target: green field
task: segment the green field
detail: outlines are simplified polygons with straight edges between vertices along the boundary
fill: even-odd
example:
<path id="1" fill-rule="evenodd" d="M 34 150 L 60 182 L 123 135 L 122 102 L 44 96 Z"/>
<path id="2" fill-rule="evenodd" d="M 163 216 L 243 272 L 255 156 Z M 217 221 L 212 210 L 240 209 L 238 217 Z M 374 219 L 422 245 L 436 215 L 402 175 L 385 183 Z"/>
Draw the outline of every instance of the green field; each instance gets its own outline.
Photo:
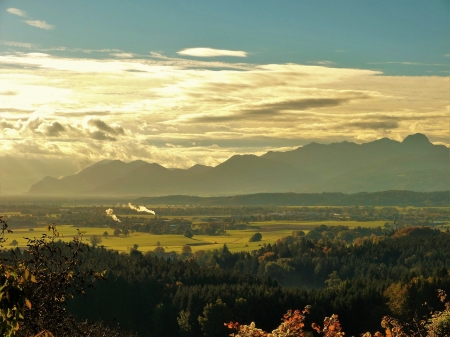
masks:
<path id="1" fill-rule="evenodd" d="M 259 226 L 262 228 L 275 228 L 282 227 L 286 229 L 295 230 L 299 230 L 310 229 L 313 227 L 323 224 L 329 226 L 347 226 L 351 228 L 358 227 L 371 227 L 369 228 L 378 227 L 382 227 L 386 221 L 369 221 L 365 222 L 357 221 L 341 221 L 337 220 L 315 221 L 306 221 L 284 220 L 270 220 L 272 221 L 256 222 L 251 222 L 250 225 L 255 226 Z"/>
<path id="2" fill-rule="evenodd" d="M 125 237 L 121 236 L 117 237 L 113 236 L 113 230 L 109 228 L 86 227 L 75 227 L 67 225 L 57 227 L 60 234 L 60 239 L 67 241 L 71 241 L 77 232 L 76 229 L 79 228 L 84 234 L 83 240 L 88 244 L 92 235 L 97 235 L 101 236 L 102 240 L 101 244 L 107 248 L 124 252 L 129 251 L 134 244 L 138 244 L 138 250 L 144 253 L 148 251 L 153 250 L 159 245 L 165 248 L 166 252 L 175 251 L 180 253 L 182 245 L 190 245 L 193 251 L 204 250 L 219 249 L 226 243 L 229 249 L 234 252 L 241 251 L 250 251 L 258 249 L 263 244 L 273 243 L 278 239 L 290 235 L 293 230 L 302 230 L 306 233 L 312 228 L 318 225 L 324 224 L 328 226 L 336 226 L 341 225 L 351 227 L 383 227 L 384 221 L 361 222 L 351 221 L 333 221 L 311 222 L 289 221 L 268 221 L 248 224 L 255 228 L 243 230 L 227 230 L 227 234 L 218 236 L 196 235 L 190 239 L 180 235 L 156 235 L 152 234 L 135 232 Z M 33 232 L 28 229 L 17 229 L 12 233 L 6 235 L 7 240 L 6 247 L 10 247 L 10 243 L 15 239 L 18 243 L 18 247 L 25 247 L 27 242 L 25 237 L 32 238 L 36 237 L 40 238 L 42 234 L 50 234 L 45 227 L 36 227 Z M 262 240 L 258 242 L 249 242 L 249 238 L 256 232 L 262 233 Z M 102 237 L 105 231 L 109 233 L 108 237 Z"/>
<path id="3" fill-rule="evenodd" d="M 78 227 L 81 231 L 85 232 L 83 239 L 87 244 L 92 235 L 100 235 L 102 238 L 102 244 L 105 248 L 126 252 L 135 244 L 139 246 L 138 250 L 145 252 L 155 249 L 159 245 L 165 248 L 167 252 L 172 251 L 180 252 L 183 245 L 190 245 L 193 251 L 217 249 L 222 247 L 226 243 L 230 250 L 234 251 L 251 250 L 258 249 L 258 246 L 264 243 L 273 243 L 279 238 L 290 234 L 293 230 L 281 230 L 279 229 L 271 231 L 255 230 L 229 230 L 227 234 L 219 236 L 197 235 L 190 239 L 180 235 L 156 235 L 136 232 L 125 237 L 124 236 L 116 237 L 112 235 L 113 230 L 108 228 Z M 7 240 L 6 247 L 10 247 L 10 243 L 15 239 L 18 243 L 18 247 L 25 247 L 27 242 L 26 238 L 40 238 L 42 234 L 50 235 L 46 227 L 39 227 L 30 232 L 29 229 L 17 229 L 12 233 L 6 235 Z M 65 241 L 71 241 L 77 232 L 75 227 L 69 226 L 58 226 L 58 230 L 60 234 L 59 238 Z M 259 242 L 248 243 L 249 238 L 257 231 L 261 232 L 263 236 L 263 240 Z M 105 230 L 110 234 L 107 238 L 102 236 Z"/>

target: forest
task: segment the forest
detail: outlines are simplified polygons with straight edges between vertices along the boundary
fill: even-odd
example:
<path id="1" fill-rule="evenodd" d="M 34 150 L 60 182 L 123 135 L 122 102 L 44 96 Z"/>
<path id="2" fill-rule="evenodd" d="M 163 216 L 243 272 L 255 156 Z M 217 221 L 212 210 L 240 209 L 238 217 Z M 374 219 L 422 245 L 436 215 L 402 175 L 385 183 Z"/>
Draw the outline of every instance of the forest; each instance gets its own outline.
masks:
<path id="1" fill-rule="evenodd" d="M 74 256 L 73 244 L 58 241 L 54 231 L 50 243 L 31 241 L 30 248 L 38 252 L 47 247 L 67 260 L 67 256 L 75 258 L 72 267 L 76 275 L 90 275 L 93 287 L 80 288 L 80 295 L 60 301 L 62 317 L 70 317 L 75 327 L 87 320 L 100 324 L 101 330 L 120 331 L 141 336 L 228 336 L 230 331 L 224 323 L 232 321 L 247 325 L 254 321 L 257 327 L 269 331 L 277 326 L 286 311 L 310 306 L 310 314 L 305 317 L 305 331 L 312 331 L 311 324 L 337 313 L 347 336 L 382 330 L 379 325 L 384 316 L 393 316 L 407 323 L 427 315 L 431 308 L 437 310 L 443 307 L 437 296 L 438 289 L 450 289 L 450 252 L 448 245 L 450 232 L 425 227 L 405 227 L 399 230 L 369 231 L 357 241 L 350 244 L 338 233 L 349 232 L 320 226 L 305 235 L 296 231 L 272 244 L 263 245 L 255 252 L 231 253 L 225 245 L 220 249 L 187 256 L 178 256 L 164 259 L 151 252 L 145 253 L 135 249 L 128 253 L 120 253 L 99 247 L 77 246 Z M 26 332 L 53 331 L 56 327 L 53 319 L 41 320 L 37 326 L 29 323 L 26 317 L 36 317 L 41 307 L 32 304 L 40 299 L 33 298 L 24 313 Z M 30 260 L 30 252 L 17 250 L 3 251 L 1 259 L 19 267 L 18 261 Z M 39 283 L 44 274 L 32 273 Z M 59 268 L 54 264 L 48 270 L 53 272 Z M 69 285 L 65 292 L 77 286 Z"/>
<path id="2" fill-rule="evenodd" d="M 188 205 L 213 206 L 237 206 L 241 205 L 252 206 L 262 205 L 267 206 L 286 206 L 291 205 L 314 206 L 332 205 L 341 206 L 371 206 L 375 205 L 384 206 L 429 206 L 427 207 L 446 206 L 449 204 L 449 191 L 419 192 L 403 190 L 388 190 L 390 191 L 372 192 L 363 192 L 351 194 L 330 192 L 326 193 L 261 193 L 242 195 L 215 197 L 203 197 L 183 195 L 175 195 L 159 197 L 143 197 L 136 200 L 136 202 L 157 205 Z"/>

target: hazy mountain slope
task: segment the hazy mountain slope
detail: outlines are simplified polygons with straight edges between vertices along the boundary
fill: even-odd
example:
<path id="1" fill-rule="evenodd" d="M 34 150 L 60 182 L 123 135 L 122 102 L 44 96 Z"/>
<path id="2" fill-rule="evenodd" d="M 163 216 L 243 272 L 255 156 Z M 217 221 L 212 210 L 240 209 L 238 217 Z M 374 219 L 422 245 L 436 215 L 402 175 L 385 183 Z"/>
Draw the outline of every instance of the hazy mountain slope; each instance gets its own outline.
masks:
<path id="1" fill-rule="evenodd" d="M 154 164 L 145 163 L 145 164 L 118 177 L 110 180 L 93 188 L 84 190 L 79 194 L 86 195 L 101 195 L 105 196 L 122 195 L 152 195 L 157 194 L 162 190 L 168 189 L 173 184 L 180 181 L 180 176 L 184 176 L 185 170 L 169 170 L 158 164 Z"/>
<path id="2" fill-rule="evenodd" d="M 30 186 L 41 180 L 46 176 L 50 176 L 59 177 L 75 173 L 77 169 L 74 165 L 69 162 L 63 160 L 49 159 L 43 160 L 37 159 L 19 158 L 8 156 L 6 157 L 0 157 L 0 196 L 9 195 L 15 195 L 24 193 L 29 190 Z"/>
<path id="3" fill-rule="evenodd" d="M 198 165 L 186 170 L 178 169 L 167 169 L 155 163 L 151 164 L 141 161 L 126 163 L 119 161 L 103 161 L 91 166 L 77 174 L 59 179 L 47 178 L 32 186 L 29 195 L 125 196 L 158 196 L 174 194 L 181 194 L 211 196 L 273 192 L 314 192 L 331 191 L 349 193 L 398 189 L 403 190 L 426 191 L 445 190 L 450 189 L 449 176 L 449 149 L 444 146 L 432 145 L 424 135 L 418 134 L 406 137 L 402 143 L 384 138 L 370 143 L 360 144 L 345 142 L 326 145 L 312 143 L 292 151 L 284 152 L 269 152 L 262 156 L 248 155 L 237 155 L 214 167 Z"/>
<path id="4" fill-rule="evenodd" d="M 58 179 L 47 177 L 43 180 L 33 185 L 28 194 L 37 195 L 69 195 L 89 190 L 96 186 L 112 181 L 132 171 L 140 166 L 148 164 L 142 161 L 135 161 L 131 163 L 125 163 L 116 159 L 115 161 L 103 162 L 97 163 L 83 170 L 77 174 Z"/>
<path id="5" fill-rule="evenodd" d="M 374 164 L 368 165 L 345 173 L 319 184 L 314 185 L 310 187 L 311 191 L 339 192 L 354 193 L 363 191 L 370 192 L 383 191 L 391 189 L 398 190 L 431 191 L 441 191 L 450 189 L 450 185 L 448 159 L 434 155 L 413 155 L 394 156 Z"/>
<path id="6" fill-rule="evenodd" d="M 312 174 L 300 167 L 252 155 L 236 155 L 226 161 L 203 174 L 191 183 L 191 190 L 194 194 L 209 195 L 223 195 L 239 193 L 275 192 L 288 190 L 292 186 L 293 180 L 298 181 L 303 181 L 309 178 Z"/>

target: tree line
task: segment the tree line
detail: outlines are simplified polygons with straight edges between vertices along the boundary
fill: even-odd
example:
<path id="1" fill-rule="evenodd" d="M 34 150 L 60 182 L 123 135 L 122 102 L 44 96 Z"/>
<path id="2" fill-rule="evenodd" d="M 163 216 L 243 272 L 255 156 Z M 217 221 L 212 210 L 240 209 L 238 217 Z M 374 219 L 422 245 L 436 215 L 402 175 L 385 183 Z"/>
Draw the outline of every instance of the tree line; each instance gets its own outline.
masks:
<path id="1" fill-rule="evenodd" d="M 338 313 L 342 324 L 347 327 L 346 332 L 354 335 L 379 329 L 380 319 L 388 314 L 404 319 L 423 314 L 429 309 L 422 306 L 425 301 L 436 308 L 440 305 L 435 295 L 437 289 L 448 289 L 450 285 L 450 253 L 448 249 L 449 234 L 426 228 L 418 228 L 412 231 L 402 231 L 375 238 L 370 236 L 359 244 L 348 245 L 323 238 L 289 237 L 252 253 L 231 253 L 226 246 L 203 257 L 202 264 L 194 258 L 185 260 L 177 259 L 165 259 L 135 251 L 128 254 L 121 254 L 98 248 L 90 251 L 88 264 L 107 271 L 108 280 L 97 285 L 97 290 L 89 292 L 86 299 L 75 299 L 69 306 L 70 310 L 81 317 L 95 320 L 116 318 L 124 328 L 135 331 L 141 336 L 228 336 L 229 332 L 222 322 L 234 320 L 247 324 L 252 321 L 265 330 L 277 325 L 281 316 L 289 309 L 311 305 L 311 315 L 307 317 L 308 322 L 317 322 L 333 313 Z"/>

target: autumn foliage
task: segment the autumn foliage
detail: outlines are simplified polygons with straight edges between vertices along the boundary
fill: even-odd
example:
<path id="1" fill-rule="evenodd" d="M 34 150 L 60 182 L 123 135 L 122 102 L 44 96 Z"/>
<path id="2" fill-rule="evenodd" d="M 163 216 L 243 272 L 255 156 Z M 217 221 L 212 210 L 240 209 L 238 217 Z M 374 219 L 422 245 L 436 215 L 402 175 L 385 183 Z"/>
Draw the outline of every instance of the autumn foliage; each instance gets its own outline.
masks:
<path id="1" fill-rule="evenodd" d="M 442 290 L 438 290 L 438 297 L 445 305 L 445 311 L 432 311 L 429 319 L 418 319 L 414 318 L 411 322 L 404 323 L 394 318 L 388 316 L 382 317 L 381 326 L 384 330 L 385 334 L 377 332 L 372 335 L 369 331 L 360 335 L 364 337 L 446 337 L 450 336 L 450 302 L 446 302 L 446 293 Z M 236 330 L 236 332 L 229 335 L 233 337 L 305 337 L 312 336 L 311 331 L 304 331 L 305 323 L 305 315 L 309 313 L 311 308 L 307 305 L 303 311 L 297 310 L 294 311 L 290 310 L 283 316 L 282 323 L 274 330 L 270 333 L 256 328 L 254 321 L 249 325 L 242 325 L 237 322 L 224 323 L 224 325 L 231 329 Z M 345 334 L 342 330 L 337 314 L 325 318 L 322 326 L 313 322 L 311 328 L 324 337 L 343 337 Z"/>
<path id="2" fill-rule="evenodd" d="M 305 315 L 310 312 L 310 306 L 306 306 L 303 311 L 297 310 L 293 311 L 289 309 L 283 317 L 282 322 L 276 329 L 269 333 L 255 327 L 254 323 L 247 325 L 241 325 L 237 322 L 224 323 L 230 328 L 238 331 L 229 336 L 242 337 L 306 337 L 311 335 L 311 332 L 304 331 L 305 323 Z M 344 332 L 342 332 L 341 326 L 337 315 L 333 315 L 325 318 L 322 326 L 313 323 L 311 328 L 326 337 L 337 337 L 344 336 Z"/>

